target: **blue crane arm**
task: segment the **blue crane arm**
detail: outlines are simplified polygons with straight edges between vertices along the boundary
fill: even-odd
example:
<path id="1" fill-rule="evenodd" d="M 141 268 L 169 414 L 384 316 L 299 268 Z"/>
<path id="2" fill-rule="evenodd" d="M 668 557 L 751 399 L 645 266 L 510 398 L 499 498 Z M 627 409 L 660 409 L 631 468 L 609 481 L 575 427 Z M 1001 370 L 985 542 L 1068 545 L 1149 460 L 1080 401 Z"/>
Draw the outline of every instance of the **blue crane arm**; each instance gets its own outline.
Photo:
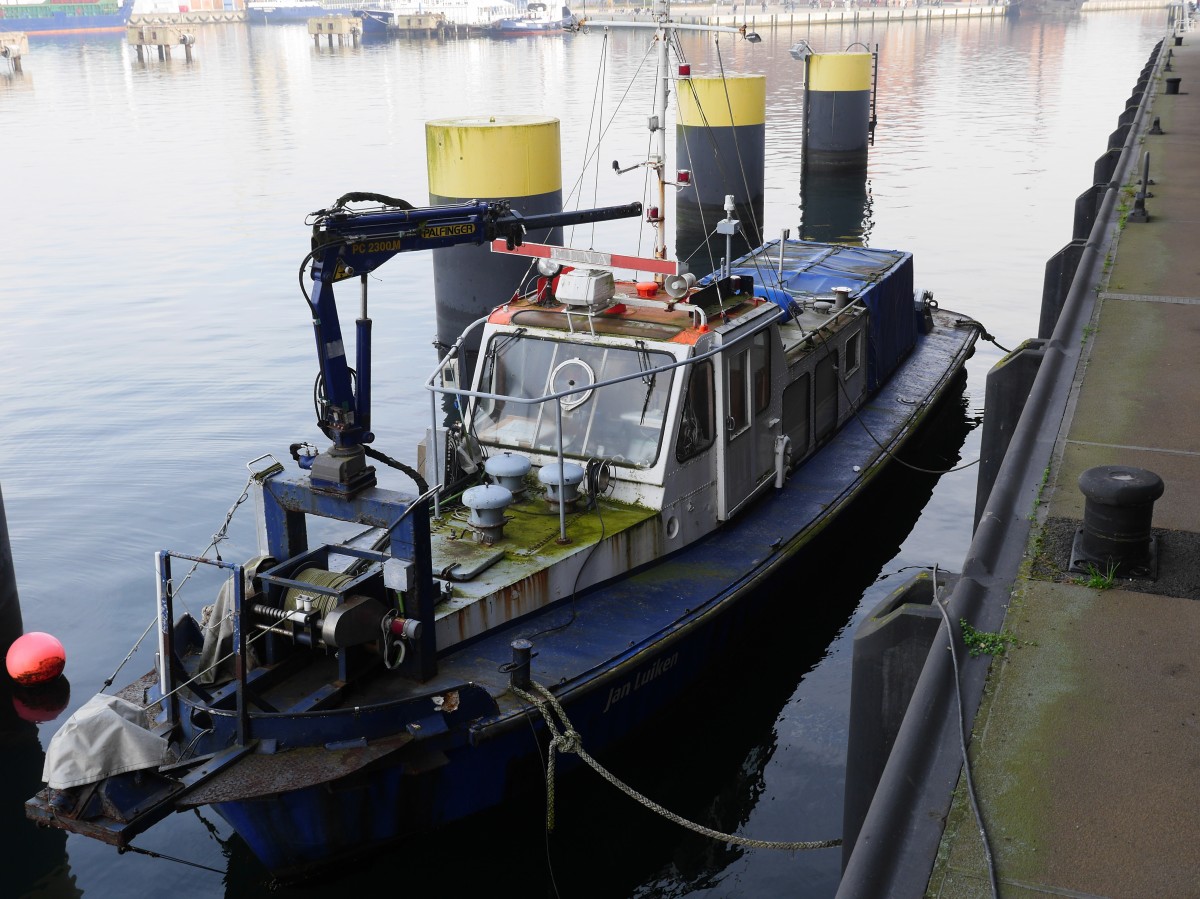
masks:
<path id="1" fill-rule="evenodd" d="M 526 232 L 641 215 L 641 203 L 555 213 L 522 216 L 505 201 L 473 201 L 451 205 L 417 208 L 401 201 L 370 194 L 349 194 L 332 207 L 311 214 L 309 221 L 313 228 L 312 250 L 304 265 L 311 263 L 312 292 L 306 296 L 311 308 L 323 389 L 323 403 L 318 424 L 340 452 L 359 450 L 373 439 L 370 428 L 370 322 L 365 309 L 366 275 L 400 253 L 487 242 L 502 237 L 512 246 L 521 244 Z M 356 372 L 347 361 L 333 290 L 334 283 L 355 276 L 363 278 L 363 312 L 357 323 Z M 345 203 L 366 199 L 384 201 L 384 205 L 361 211 L 346 208 Z"/>

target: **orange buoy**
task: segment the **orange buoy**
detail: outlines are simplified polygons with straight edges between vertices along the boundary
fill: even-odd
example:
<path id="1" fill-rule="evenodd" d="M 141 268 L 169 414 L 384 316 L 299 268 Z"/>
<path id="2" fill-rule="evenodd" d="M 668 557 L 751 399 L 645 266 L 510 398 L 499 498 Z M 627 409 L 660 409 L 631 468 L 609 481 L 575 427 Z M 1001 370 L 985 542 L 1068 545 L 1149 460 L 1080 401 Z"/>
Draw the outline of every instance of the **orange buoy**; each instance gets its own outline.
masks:
<path id="1" fill-rule="evenodd" d="M 33 685 L 48 682 L 58 677 L 65 669 L 65 651 L 60 641 L 51 635 L 41 632 L 30 632 L 20 637 L 12 643 L 6 658 L 7 672 L 20 685 Z"/>

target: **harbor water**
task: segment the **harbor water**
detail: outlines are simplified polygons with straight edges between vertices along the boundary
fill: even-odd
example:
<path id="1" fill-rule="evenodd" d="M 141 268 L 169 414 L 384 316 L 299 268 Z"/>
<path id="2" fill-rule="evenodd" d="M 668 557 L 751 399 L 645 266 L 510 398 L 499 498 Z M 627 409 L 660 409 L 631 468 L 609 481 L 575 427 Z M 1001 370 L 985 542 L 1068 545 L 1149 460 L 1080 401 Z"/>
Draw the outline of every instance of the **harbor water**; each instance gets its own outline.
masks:
<path id="1" fill-rule="evenodd" d="M 66 645 L 70 699 L 54 720 L 30 724 L 0 695 L 2 897 L 257 896 L 272 892 L 268 876 L 220 818 L 206 810 L 171 816 L 135 843 L 168 859 L 130 853 L 26 823 L 20 803 L 39 788 L 43 751 L 57 727 L 107 681 L 155 616 L 154 551 L 202 552 L 235 508 L 221 556 L 241 560 L 255 551 L 251 503 L 238 506 L 250 459 L 321 437 L 314 425 L 312 328 L 296 275 L 310 244 L 304 216 L 350 191 L 371 191 L 426 204 L 425 121 L 455 116 L 541 115 L 561 119 L 564 196 L 571 207 L 646 201 L 643 169 L 614 174 L 644 156 L 651 88 L 625 96 L 625 85 L 649 60 L 650 34 L 628 30 L 518 39 L 398 40 L 316 49 L 303 26 L 198 26 L 192 62 L 138 58 L 120 34 L 37 39 L 17 74 L 0 59 L 0 288 L 0 383 L 4 384 L 0 475 L 25 628 L 53 633 Z M 761 72 L 767 79 L 765 231 L 913 251 L 917 282 L 945 307 L 973 316 L 1006 348 L 1036 334 L 1045 261 L 1070 240 L 1073 208 L 1152 48 L 1166 31 L 1166 10 L 1130 10 L 1064 18 L 972 19 L 763 31 L 760 44 L 702 33 L 683 38 L 694 73 Z M 703 826 L 766 841 L 818 840 L 840 836 L 852 631 L 869 611 L 917 567 L 956 568 L 969 544 L 984 377 L 1002 350 L 981 341 L 962 392 L 905 461 L 943 476 L 894 465 L 854 510 L 771 588 L 784 594 L 778 618 L 657 727 L 610 760 L 613 771 L 637 790 Z M 557 828 L 547 834 L 540 798 L 453 830 L 383 850 L 328 882 L 286 887 L 274 896 L 426 890 L 574 897 L 833 896 L 842 852 L 784 853 L 715 843 L 662 820 L 587 771 L 557 784 Z M 397 257 L 372 276 L 376 447 L 409 462 L 428 422 L 428 399 L 419 387 L 433 366 L 432 262 L 426 253 Z M 787 51 L 800 38 L 820 52 L 879 46 L 878 125 L 864 176 L 801 179 L 802 66 Z M 647 254 L 651 247 L 614 222 L 575 236 L 573 243 Z M 117 687 L 152 668 L 151 635 L 114 678 Z M 193 614 L 212 598 L 199 592 L 187 602 Z M 384 485 L 412 489 L 398 474 Z"/>

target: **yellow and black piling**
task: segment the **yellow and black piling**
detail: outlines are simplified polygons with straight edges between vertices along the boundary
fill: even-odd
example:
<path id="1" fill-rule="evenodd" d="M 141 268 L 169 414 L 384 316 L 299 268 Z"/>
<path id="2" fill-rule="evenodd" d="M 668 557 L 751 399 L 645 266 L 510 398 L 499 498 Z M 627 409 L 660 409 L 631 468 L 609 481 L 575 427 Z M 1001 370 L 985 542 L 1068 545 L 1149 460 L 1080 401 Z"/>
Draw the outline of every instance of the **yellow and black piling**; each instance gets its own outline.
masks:
<path id="1" fill-rule="evenodd" d="M 559 121 L 555 118 L 532 116 L 455 117 L 426 123 L 428 178 L 431 204 L 440 205 L 472 200 L 509 200 L 514 210 L 524 215 L 558 212 L 562 209 L 561 159 Z M 466 245 L 433 250 L 438 352 L 453 344 L 465 327 L 517 290 L 530 266 L 527 259 L 492 253 L 487 246 Z M 460 377 L 468 384 L 477 350 L 477 340 L 460 359 Z M 526 239 L 538 242 L 561 242 L 561 229 L 527 234 Z"/>
<path id="2" fill-rule="evenodd" d="M 806 60 L 804 164 L 807 168 L 866 168 L 871 129 L 872 87 L 874 56 L 871 52 L 843 52 L 808 55 Z"/>
<path id="3" fill-rule="evenodd" d="M 705 237 L 725 215 L 724 206 L 726 195 L 733 195 L 743 232 L 732 242 L 735 257 L 762 243 L 758 228 L 763 216 L 765 149 L 765 77 L 761 75 L 690 76 L 685 68 L 677 82 L 678 123 L 676 129 L 679 191 L 676 204 L 676 257 L 686 261 L 705 244 Z M 696 269 L 715 270 L 720 259 L 694 259 Z"/>

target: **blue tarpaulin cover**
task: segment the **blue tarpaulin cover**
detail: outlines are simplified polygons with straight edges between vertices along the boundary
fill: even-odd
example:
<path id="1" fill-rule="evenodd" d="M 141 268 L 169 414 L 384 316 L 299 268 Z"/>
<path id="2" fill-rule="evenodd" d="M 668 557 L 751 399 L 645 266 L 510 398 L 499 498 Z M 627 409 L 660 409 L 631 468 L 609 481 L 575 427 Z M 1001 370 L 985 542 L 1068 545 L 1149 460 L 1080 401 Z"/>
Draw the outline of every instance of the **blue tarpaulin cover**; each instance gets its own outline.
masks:
<path id="1" fill-rule="evenodd" d="M 834 287 L 849 287 L 851 298 L 861 298 L 869 310 L 870 320 L 868 335 L 868 390 L 874 390 L 887 379 L 915 344 L 917 329 L 913 288 L 913 260 L 910 252 L 825 244 L 789 240 L 783 242 L 781 277 L 780 241 L 770 242 L 732 263 L 732 273 L 752 276 L 755 281 L 755 293 L 790 310 L 792 300 L 807 300 L 816 297 L 831 299 Z"/>

